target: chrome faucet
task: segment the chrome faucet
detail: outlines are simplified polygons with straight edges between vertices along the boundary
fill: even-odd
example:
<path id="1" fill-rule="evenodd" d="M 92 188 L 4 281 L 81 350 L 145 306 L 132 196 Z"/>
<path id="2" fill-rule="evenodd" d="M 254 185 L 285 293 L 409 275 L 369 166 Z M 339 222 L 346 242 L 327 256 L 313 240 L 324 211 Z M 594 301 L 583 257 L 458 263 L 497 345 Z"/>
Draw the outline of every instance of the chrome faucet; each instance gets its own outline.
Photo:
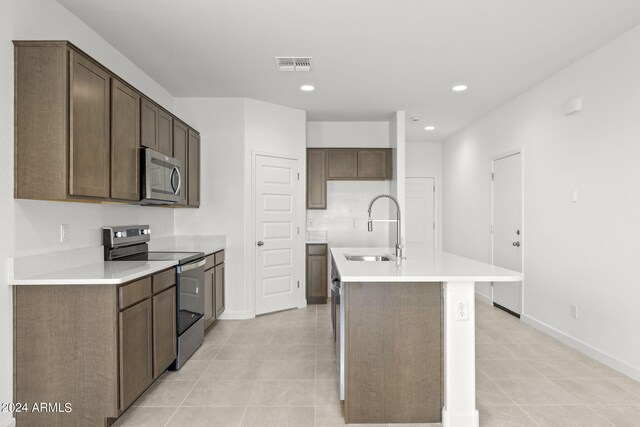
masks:
<path id="1" fill-rule="evenodd" d="M 368 208 L 368 231 L 371 232 L 373 231 L 373 222 L 397 222 L 397 242 L 395 247 L 395 251 L 396 259 L 398 260 L 402 259 L 402 254 L 403 246 L 401 243 L 401 214 L 399 204 L 396 198 L 388 194 L 382 194 L 374 197 L 371 201 Z M 381 198 L 388 198 L 392 200 L 395 204 L 397 209 L 397 216 L 396 220 L 373 220 L 371 217 L 371 212 L 374 202 Z"/>

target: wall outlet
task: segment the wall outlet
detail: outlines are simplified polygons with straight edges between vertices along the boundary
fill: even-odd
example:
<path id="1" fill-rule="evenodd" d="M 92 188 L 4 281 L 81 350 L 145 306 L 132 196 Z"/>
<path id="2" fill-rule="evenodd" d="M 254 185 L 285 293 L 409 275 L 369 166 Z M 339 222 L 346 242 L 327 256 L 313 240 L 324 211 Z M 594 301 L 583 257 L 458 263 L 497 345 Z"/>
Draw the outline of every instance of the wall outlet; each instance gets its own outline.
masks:
<path id="1" fill-rule="evenodd" d="M 468 307 L 467 301 L 458 301 L 455 305 L 455 316 L 456 320 L 463 321 L 465 321 L 469 319 Z"/>
<path id="2" fill-rule="evenodd" d="M 571 189 L 571 200 L 573 203 L 577 203 L 578 201 L 578 191 L 577 189 L 573 189 L 572 191 Z"/>
<path id="3" fill-rule="evenodd" d="M 69 239 L 69 225 L 67 224 L 61 224 L 60 227 L 60 242 L 67 242 Z"/>
<path id="4" fill-rule="evenodd" d="M 570 307 L 571 307 L 571 316 L 573 319 L 577 319 L 578 317 L 578 308 L 577 306 L 572 304 Z"/>
<path id="5" fill-rule="evenodd" d="M 358 228 L 359 226 L 359 220 L 356 218 L 354 218 L 353 221 L 353 226 L 354 228 Z"/>

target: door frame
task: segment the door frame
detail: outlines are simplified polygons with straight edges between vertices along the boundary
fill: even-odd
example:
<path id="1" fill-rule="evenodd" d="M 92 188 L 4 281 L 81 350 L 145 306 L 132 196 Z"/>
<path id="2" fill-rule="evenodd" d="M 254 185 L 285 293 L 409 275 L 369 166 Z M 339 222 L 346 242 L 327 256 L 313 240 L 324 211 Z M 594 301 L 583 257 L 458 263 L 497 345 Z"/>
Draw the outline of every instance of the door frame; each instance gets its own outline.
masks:
<path id="1" fill-rule="evenodd" d="M 304 274 L 303 257 L 304 246 L 302 236 L 302 226 L 304 219 L 304 191 L 302 182 L 303 171 L 301 167 L 300 155 L 280 153 L 251 149 L 251 183 L 250 232 L 244 246 L 248 249 L 249 255 L 250 274 L 249 279 L 252 284 L 251 288 L 251 299 L 252 304 L 251 311 L 255 318 L 256 312 L 256 301 L 257 295 L 256 288 L 257 284 L 255 279 L 257 271 L 256 266 L 256 207 L 255 203 L 256 195 L 256 160 L 258 156 L 270 157 L 297 161 L 297 172 L 299 175 L 296 197 L 298 197 L 298 206 L 293 208 L 298 210 L 295 216 L 299 232 L 297 232 L 293 250 L 294 256 L 294 273 L 297 281 L 301 286 L 295 291 L 297 294 L 297 308 L 306 307 Z"/>
<path id="2" fill-rule="evenodd" d="M 405 199 L 406 197 L 406 184 L 408 179 L 421 178 L 433 179 L 433 189 L 432 193 L 433 201 L 433 217 L 434 221 L 433 236 L 433 249 L 437 250 L 439 245 L 438 244 L 439 239 L 438 238 L 439 223 L 438 212 L 438 184 L 436 176 L 416 176 L 413 175 L 405 177 Z M 406 208 L 406 202 L 405 204 L 405 210 Z M 406 211 L 405 213 L 405 219 L 406 217 Z"/>
<path id="3" fill-rule="evenodd" d="M 494 197 L 495 195 L 493 175 L 495 171 L 495 162 L 499 160 L 519 154 L 520 158 L 521 210 L 521 216 L 520 220 L 521 226 L 521 234 L 520 238 L 521 244 L 521 265 L 522 273 L 525 273 L 525 257 L 526 245 L 524 244 L 525 238 L 525 217 L 524 202 L 525 198 L 524 187 L 524 147 L 520 146 L 519 148 L 503 152 L 497 155 L 491 156 L 491 171 L 492 175 L 491 184 L 491 204 L 490 208 L 491 212 L 490 238 L 491 250 L 491 263 L 494 264 Z M 521 319 L 525 314 L 525 280 L 521 280 Z M 491 303 L 493 306 L 494 300 L 494 283 L 491 282 Z"/>

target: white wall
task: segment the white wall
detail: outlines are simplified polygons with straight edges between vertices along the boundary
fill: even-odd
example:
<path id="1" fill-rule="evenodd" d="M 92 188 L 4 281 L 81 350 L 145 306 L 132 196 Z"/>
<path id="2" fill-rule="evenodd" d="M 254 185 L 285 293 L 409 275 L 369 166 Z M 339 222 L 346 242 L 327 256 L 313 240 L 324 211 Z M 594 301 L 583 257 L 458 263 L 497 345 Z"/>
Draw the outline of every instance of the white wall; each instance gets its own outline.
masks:
<path id="1" fill-rule="evenodd" d="M 640 380 L 640 341 L 638 337 L 640 289 L 639 285 L 638 240 L 640 233 L 640 167 L 640 119 L 640 57 L 636 54 L 640 48 L 640 26 L 636 28 L 541 83 L 444 142 L 444 232 L 445 250 L 485 261 L 490 261 L 490 190 L 491 156 L 523 146 L 524 194 L 523 248 L 525 252 L 524 319 L 541 327 L 588 353 Z M 575 116 L 564 116 L 562 106 L 568 99 L 583 96 L 584 110 Z M 570 316 L 570 303 L 578 306 L 578 320 Z M 578 203 L 571 202 L 571 189 L 578 189 Z"/>
<path id="2" fill-rule="evenodd" d="M 327 210 L 307 210 L 307 230 L 327 230 L 330 245 L 340 247 L 360 246 L 369 247 L 387 247 L 389 239 L 389 223 L 375 223 L 373 232 L 367 232 L 367 210 L 369 202 L 377 195 L 389 192 L 389 181 L 327 181 Z M 389 148 L 389 122 L 307 122 L 307 147 L 370 147 Z M 389 219 L 389 201 L 385 199 L 378 200 L 373 208 L 372 217 L 376 219 Z M 357 220 L 358 226 L 354 226 Z"/>
<path id="3" fill-rule="evenodd" d="M 201 204 L 199 209 L 176 209 L 175 214 L 175 234 L 197 235 L 195 234 L 226 235 L 225 262 L 226 298 L 225 317 L 249 317 L 245 303 L 246 298 L 244 264 L 244 141 L 245 129 L 244 110 L 245 102 L 243 98 L 175 98 L 175 111 L 201 133 Z"/>
<path id="4" fill-rule="evenodd" d="M 389 124 L 389 144 L 393 151 L 393 178 L 390 184 L 389 193 L 397 198 L 399 203 L 401 212 L 406 212 L 405 205 L 406 169 L 406 144 L 405 119 L 406 113 L 403 111 L 398 111 L 392 114 Z M 397 234 L 396 227 L 392 227 L 389 231 L 388 243 L 390 247 L 395 247 L 397 240 Z M 401 242 L 404 246 L 404 236 L 406 236 L 406 225 L 403 221 L 401 224 Z M 396 217 L 396 208 L 394 204 L 390 204 L 389 210 L 391 219 Z"/>
<path id="5" fill-rule="evenodd" d="M 436 248 L 442 248 L 442 160 L 443 162 L 442 153 L 443 148 L 441 142 L 429 142 L 407 141 L 406 146 L 406 177 L 435 177 L 436 195 Z"/>
<path id="6" fill-rule="evenodd" d="M 378 147 L 385 148 L 389 147 L 389 122 L 307 122 L 307 147 Z"/>
<path id="7" fill-rule="evenodd" d="M 254 181 L 253 170 L 254 153 L 269 153 L 298 159 L 300 178 L 298 189 L 298 210 L 297 227 L 300 227 L 300 237 L 297 242 L 295 265 L 298 266 L 297 274 L 301 285 L 298 302 L 298 306 L 306 306 L 304 295 L 304 228 L 305 196 L 306 156 L 306 115 L 305 111 L 245 98 L 245 183 L 244 187 L 245 205 L 244 213 L 245 227 L 245 270 L 247 297 L 244 304 L 251 312 L 255 314 L 255 242 L 254 219 L 252 215 L 252 202 L 254 198 L 252 187 Z"/>
<path id="8" fill-rule="evenodd" d="M 98 230 L 102 225 L 133 223 L 150 223 L 158 234 L 173 232 L 173 210 L 133 206 L 13 200 L 13 49 L 12 40 L 46 39 L 69 40 L 107 66 L 113 71 L 170 110 L 174 107 L 172 96 L 86 25 L 53 0 L 9 0 L 0 2 L 0 107 L 0 144 L 3 154 L 0 158 L 0 177 L 5 185 L 0 188 L 0 218 L 5 232 L 0 250 L 0 402 L 12 402 L 12 328 L 11 289 L 7 284 L 6 258 L 16 256 L 90 246 L 101 246 L 101 240 Z M 64 223 L 70 226 L 69 242 L 59 243 L 59 225 Z M 0 413 L 0 426 L 11 418 L 8 413 Z"/>
<path id="9" fill-rule="evenodd" d="M 252 150 L 290 155 L 304 159 L 305 141 L 305 111 L 298 110 L 245 98 L 176 98 L 174 111 L 201 132 L 202 145 L 201 150 L 201 207 L 196 210 L 175 210 L 175 234 L 224 234 L 227 238 L 225 259 L 226 297 L 224 318 L 250 318 L 255 314 L 255 298 L 252 266 L 254 249 L 251 214 Z M 300 216 L 299 221 L 303 226 L 304 199 L 301 194 Z M 299 163 L 304 169 L 304 160 Z M 299 252 L 304 249 L 300 243 Z M 303 168 L 300 176 L 304 176 Z"/>

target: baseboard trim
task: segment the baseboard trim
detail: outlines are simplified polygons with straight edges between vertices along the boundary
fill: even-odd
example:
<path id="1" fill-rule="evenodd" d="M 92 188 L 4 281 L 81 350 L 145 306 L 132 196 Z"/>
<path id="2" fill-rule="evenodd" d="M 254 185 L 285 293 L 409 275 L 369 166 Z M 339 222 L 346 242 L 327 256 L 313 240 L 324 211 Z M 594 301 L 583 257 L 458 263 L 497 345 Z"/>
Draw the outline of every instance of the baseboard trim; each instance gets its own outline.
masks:
<path id="1" fill-rule="evenodd" d="M 521 318 L 521 315 L 495 302 L 494 301 L 493 306 L 515 317 L 519 319 Z"/>
<path id="2" fill-rule="evenodd" d="M 16 422 L 15 418 L 10 418 L 3 421 L 0 420 L 0 427 L 15 427 L 16 423 Z"/>
<path id="3" fill-rule="evenodd" d="M 492 303 L 491 298 L 485 295 L 478 292 L 475 292 L 475 295 L 476 299 L 482 300 L 484 302 L 490 305 L 492 305 Z"/>
<path id="4" fill-rule="evenodd" d="M 621 361 L 598 349 L 557 329 L 528 315 L 522 314 L 521 320 L 541 331 L 544 332 L 571 347 L 626 375 L 640 382 L 640 369 Z"/>
<path id="5" fill-rule="evenodd" d="M 250 311 L 226 311 L 220 316 L 219 320 L 243 320 L 250 319 L 255 317 L 254 313 Z"/>

